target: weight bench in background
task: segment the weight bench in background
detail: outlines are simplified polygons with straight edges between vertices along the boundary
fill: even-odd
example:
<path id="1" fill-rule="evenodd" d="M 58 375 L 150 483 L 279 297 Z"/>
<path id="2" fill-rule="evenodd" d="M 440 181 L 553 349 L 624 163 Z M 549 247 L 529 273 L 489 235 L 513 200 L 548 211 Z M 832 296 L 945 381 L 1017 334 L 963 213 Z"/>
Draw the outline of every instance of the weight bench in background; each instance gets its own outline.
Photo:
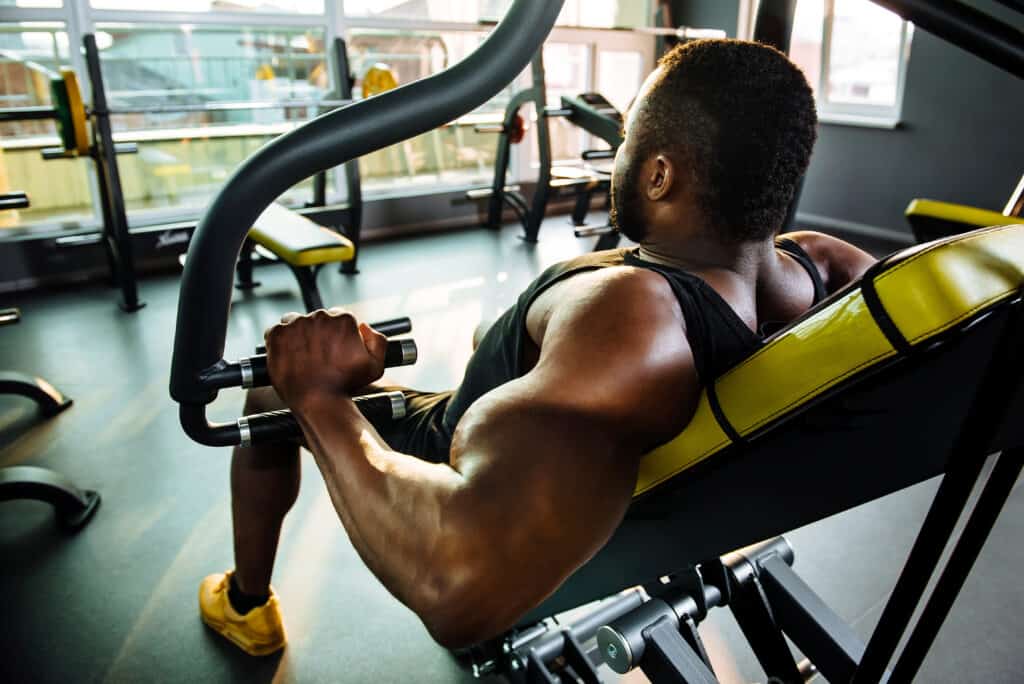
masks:
<path id="1" fill-rule="evenodd" d="M 34 466 L 11 466 L 0 468 L 0 501 L 19 499 L 33 499 L 51 503 L 55 507 L 61 526 L 71 530 L 78 530 L 90 520 L 100 502 L 100 497 L 97 492 L 79 489 L 64 476 L 54 471 Z M 0 372 L 0 394 L 15 394 L 29 398 L 36 402 L 43 416 L 52 417 L 71 406 L 72 400 L 41 378 L 10 372 Z M 20 312 L 16 309 L 0 309 L 0 326 L 20 323 Z"/>
<path id="2" fill-rule="evenodd" d="M 905 215 L 912 228 L 916 241 L 921 243 L 963 233 L 981 227 L 1000 224 L 1024 216 L 1024 176 L 1022 176 L 1015 190 L 1009 199 L 1002 213 L 974 207 L 927 199 L 914 199 L 905 210 Z"/>
<path id="3" fill-rule="evenodd" d="M 253 252 L 258 245 L 289 266 L 298 282 L 306 311 L 310 312 L 324 307 L 316 281 L 319 271 L 325 264 L 348 262 L 355 258 L 355 246 L 348 239 L 277 203 L 271 203 L 260 216 L 251 230 L 240 254 L 237 269 L 238 289 L 249 290 L 259 285 L 252 278 Z"/>
<path id="4" fill-rule="evenodd" d="M 610 541 L 513 631 L 470 651 L 476 672 L 503 671 L 515 682 L 599 681 L 595 666 L 602 660 L 620 673 L 639 666 L 653 682 L 717 682 L 695 627 L 711 607 L 729 605 L 769 679 L 801 683 L 815 668 L 831 682 L 912 681 L 1024 465 L 1024 225 L 989 228 L 903 251 L 880 261 L 861 281 L 836 294 L 768 340 L 762 348 L 708 386 L 686 431 L 642 459 L 632 507 Z M 876 630 L 867 646 L 792 570 L 793 552 L 779 535 L 938 475 L 945 475 Z M 591 613 L 568 626 L 555 626 L 545 618 L 606 597 Z M 974 508 L 967 507 L 988 454 L 1001 452 Z M 944 567 L 938 563 L 960 517 L 968 519 Z M 888 666 L 917 608 L 924 607 L 895 666 Z M 810 663 L 796 663 L 784 636 L 806 655 Z M 940 578 L 926 601 L 924 593 L 933 574 Z"/>

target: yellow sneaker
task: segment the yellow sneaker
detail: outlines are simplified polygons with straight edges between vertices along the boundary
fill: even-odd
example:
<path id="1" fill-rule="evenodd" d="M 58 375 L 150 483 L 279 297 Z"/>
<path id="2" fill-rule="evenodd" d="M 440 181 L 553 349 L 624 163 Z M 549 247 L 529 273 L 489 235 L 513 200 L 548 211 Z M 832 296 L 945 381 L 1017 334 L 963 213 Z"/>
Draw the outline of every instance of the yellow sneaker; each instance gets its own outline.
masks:
<path id="1" fill-rule="evenodd" d="M 277 651 L 285 646 L 286 640 L 277 597 L 272 588 L 268 601 L 262 606 L 254 608 L 244 615 L 240 615 L 232 606 L 228 598 L 228 588 L 232 572 L 209 575 L 202 582 L 199 588 L 199 605 L 201 617 L 205 624 L 231 641 L 248 654 L 256 656 L 268 655 Z"/>

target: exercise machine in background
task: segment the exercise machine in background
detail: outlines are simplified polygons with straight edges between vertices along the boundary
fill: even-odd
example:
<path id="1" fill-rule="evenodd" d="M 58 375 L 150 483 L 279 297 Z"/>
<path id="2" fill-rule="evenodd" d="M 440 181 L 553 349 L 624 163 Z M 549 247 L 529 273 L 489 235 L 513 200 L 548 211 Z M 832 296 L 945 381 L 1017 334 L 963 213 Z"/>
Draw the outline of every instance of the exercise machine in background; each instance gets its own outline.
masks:
<path id="1" fill-rule="evenodd" d="M 137 311 L 145 305 L 139 300 L 132 248 L 116 159 L 116 154 L 137 153 L 137 146 L 132 143 L 116 144 L 113 140 L 95 43 L 91 36 L 85 36 L 84 49 L 93 89 L 93 107 L 87 111 L 83 101 L 76 74 L 70 70 L 63 70 L 60 75 L 47 72 L 51 86 L 52 107 L 26 107 L 0 111 L 0 121 L 55 120 L 62 146 L 42 149 L 42 159 L 49 160 L 64 158 L 87 157 L 95 164 L 103 224 L 102 232 L 58 238 L 58 245 L 67 246 L 104 243 L 111 279 L 121 292 L 120 308 L 128 312 Z"/>
<path id="2" fill-rule="evenodd" d="M 591 165 L 590 161 L 612 158 L 621 141 L 622 115 L 599 93 L 585 93 L 577 97 L 563 97 L 560 108 L 547 107 L 546 82 L 542 46 L 531 59 L 531 86 L 515 94 L 507 106 L 501 123 L 494 125 L 477 125 L 475 131 L 485 133 L 496 133 L 498 137 L 494 174 L 491 186 L 471 189 L 466 194 L 467 200 L 488 202 L 484 226 L 495 230 L 501 226 L 503 210 L 507 207 L 511 209 L 523 227 L 523 240 L 536 243 L 549 201 L 574 196 L 573 224 L 583 227 L 593 196 L 597 193 L 607 193 L 610 186 L 610 168 Z M 607 143 L 610 149 L 583 152 L 584 166 L 554 166 L 552 159 L 549 118 L 564 118 Z M 527 120 L 520 111 L 531 103 L 536 117 L 535 128 L 539 174 L 532 197 L 528 200 L 519 185 L 506 183 L 512 146 L 520 143 L 526 138 Z"/>
<path id="3" fill-rule="evenodd" d="M 622 140 L 623 116 L 601 93 L 587 92 L 574 96 L 562 96 L 558 107 L 548 107 L 543 52 L 541 47 L 531 61 L 531 85 L 513 96 L 506 109 L 501 124 L 475 126 L 476 132 L 497 133 L 498 139 L 494 174 L 491 186 L 468 190 L 464 199 L 488 202 L 484 227 L 495 229 L 501 226 L 503 210 L 509 207 L 523 227 L 523 240 L 536 243 L 550 201 L 569 197 L 575 199 L 570 218 L 576 236 L 581 238 L 598 237 L 594 250 L 614 248 L 619 243 L 620 235 L 607 224 L 587 225 L 587 216 L 595 196 L 608 197 L 610 190 L 611 162 Z M 532 197 L 527 199 L 520 185 L 506 183 L 512 146 L 523 142 L 527 131 L 527 119 L 520 110 L 532 103 L 539 174 Z M 548 120 L 553 118 L 563 118 L 605 144 L 605 148 L 586 150 L 582 154 L 583 165 L 554 165 Z M 710 29 L 653 27 L 633 29 L 629 31 L 648 34 L 658 39 L 659 53 L 680 42 L 701 38 L 724 38 L 726 32 Z"/>
<path id="4" fill-rule="evenodd" d="M 139 297 L 135 263 L 117 155 L 139 152 L 136 143 L 114 141 L 110 116 L 130 114 L 153 114 L 301 108 L 312 108 L 322 113 L 352 103 L 352 86 L 345 43 L 338 37 L 332 47 L 332 68 L 336 74 L 337 97 L 314 101 L 234 102 L 182 104 L 121 108 L 108 106 L 99 52 L 93 34 L 83 36 L 83 52 L 89 75 L 92 104 L 86 107 L 76 72 L 64 68 L 60 74 L 45 73 L 50 78 L 53 107 L 27 107 L 0 111 L 0 121 L 56 120 L 61 146 L 41 150 L 45 160 L 87 157 L 96 165 L 103 230 L 57 238 L 57 245 L 66 248 L 103 243 L 111 278 L 121 293 L 120 308 L 131 313 L 145 306 Z M 344 206 L 326 207 L 326 171 L 314 179 L 313 199 L 302 213 L 277 205 L 280 211 L 256 225 L 243 253 L 238 282 L 244 288 L 257 285 L 251 278 L 252 250 L 260 244 L 266 261 L 283 261 L 295 272 L 306 308 L 319 301 L 314 272 L 327 263 L 340 262 L 342 273 L 355 274 L 361 234 L 362 197 L 358 163 L 354 160 L 344 166 L 348 199 Z M 326 230 L 304 214 L 336 216 L 339 223 Z"/>
<path id="5" fill-rule="evenodd" d="M 307 312 L 324 307 L 317 283 L 318 272 L 326 265 L 339 262 L 341 274 L 356 275 L 362 222 L 362 190 L 358 159 L 343 164 L 347 194 L 348 218 L 341 230 L 331 230 L 318 224 L 309 218 L 278 203 L 271 204 L 255 222 L 240 253 L 237 268 L 237 288 L 244 291 L 251 290 L 260 284 L 252 279 L 254 258 L 285 262 L 295 277 Z M 332 45 L 334 75 L 339 102 L 352 102 L 354 79 L 351 73 L 346 44 L 339 36 Z M 374 65 L 364 77 L 364 98 L 398 87 L 394 75 L 383 65 Z M 314 176 L 312 201 L 306 206 L 319 209 L 326 206 L 326 171 L 321 171 Z"/>
<path id="6" fill-rule="evenodd" d="M 979 208 L 928 199 L 913 199 L 904 213 L 912 228 L 915 238 L 918 243 L 955 235 L 980 227 L 1005 223 L 1011 223 L 1024 216 L 1024 175 L 1022 177 L 1001 213 Z"/>
<path id="7" fill-rule="evenodd" d="M 78 530 L 89 521 L 100 503 L 98 492 L 79 489 L 64 476 L 52 470 L 33 466 L 8 466 L 0 468 L 0 501 L 19 499 L 34 499 L 52 504 L 56 510 L 60 524 L 68 530 Z M 71 407 L 73 401 L 44 379 L 12 371 L 0 371 L 0 395 L 17 395 L 30 399 L 36 403 L 42 416 L 48 419 Z M 27 208 L 30 202 L 24 192 L 13 192 L 0 195 L 0 210 Z M 20 323 L 21 315 L 17 308 L 0 309 L 0 327 Z"/>

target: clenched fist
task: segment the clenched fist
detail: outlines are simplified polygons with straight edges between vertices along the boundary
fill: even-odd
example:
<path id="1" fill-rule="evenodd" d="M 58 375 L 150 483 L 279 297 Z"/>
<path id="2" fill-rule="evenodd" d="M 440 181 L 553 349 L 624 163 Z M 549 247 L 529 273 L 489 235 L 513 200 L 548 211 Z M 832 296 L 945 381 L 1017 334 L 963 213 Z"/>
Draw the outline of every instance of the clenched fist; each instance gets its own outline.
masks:
<path id="1" fill-rule="evenodd" d="M 270 380 L 281 398 L 290 408 L 300 410 L 308 401 L 330 396 L 349 395 L 380 379 L 384 373 L 387 338 L 364 323 L 358 323 L 353 315 L 339 307 L 326 310 L 321 309 L 306 315 L 291 313 L 285 315 L 280 323 L 268 329 L 265 335 Z"/>

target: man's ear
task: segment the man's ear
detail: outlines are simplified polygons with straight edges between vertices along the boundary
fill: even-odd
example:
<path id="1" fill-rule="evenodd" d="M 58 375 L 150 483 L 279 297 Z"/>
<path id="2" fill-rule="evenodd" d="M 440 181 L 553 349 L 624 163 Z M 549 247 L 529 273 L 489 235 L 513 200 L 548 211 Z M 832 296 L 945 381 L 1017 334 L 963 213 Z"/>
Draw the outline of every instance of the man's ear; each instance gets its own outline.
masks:
<path id="1" fill-rule="evenodd" d="M 676 182 L 676 171 L 672 162 L 665 154 L 657 154 L 649 163 L 646 175 L 646 184 L 645 193 L 648 200 L 653 201 L 660 201 L 666 199 L 670 194 Z"/>

